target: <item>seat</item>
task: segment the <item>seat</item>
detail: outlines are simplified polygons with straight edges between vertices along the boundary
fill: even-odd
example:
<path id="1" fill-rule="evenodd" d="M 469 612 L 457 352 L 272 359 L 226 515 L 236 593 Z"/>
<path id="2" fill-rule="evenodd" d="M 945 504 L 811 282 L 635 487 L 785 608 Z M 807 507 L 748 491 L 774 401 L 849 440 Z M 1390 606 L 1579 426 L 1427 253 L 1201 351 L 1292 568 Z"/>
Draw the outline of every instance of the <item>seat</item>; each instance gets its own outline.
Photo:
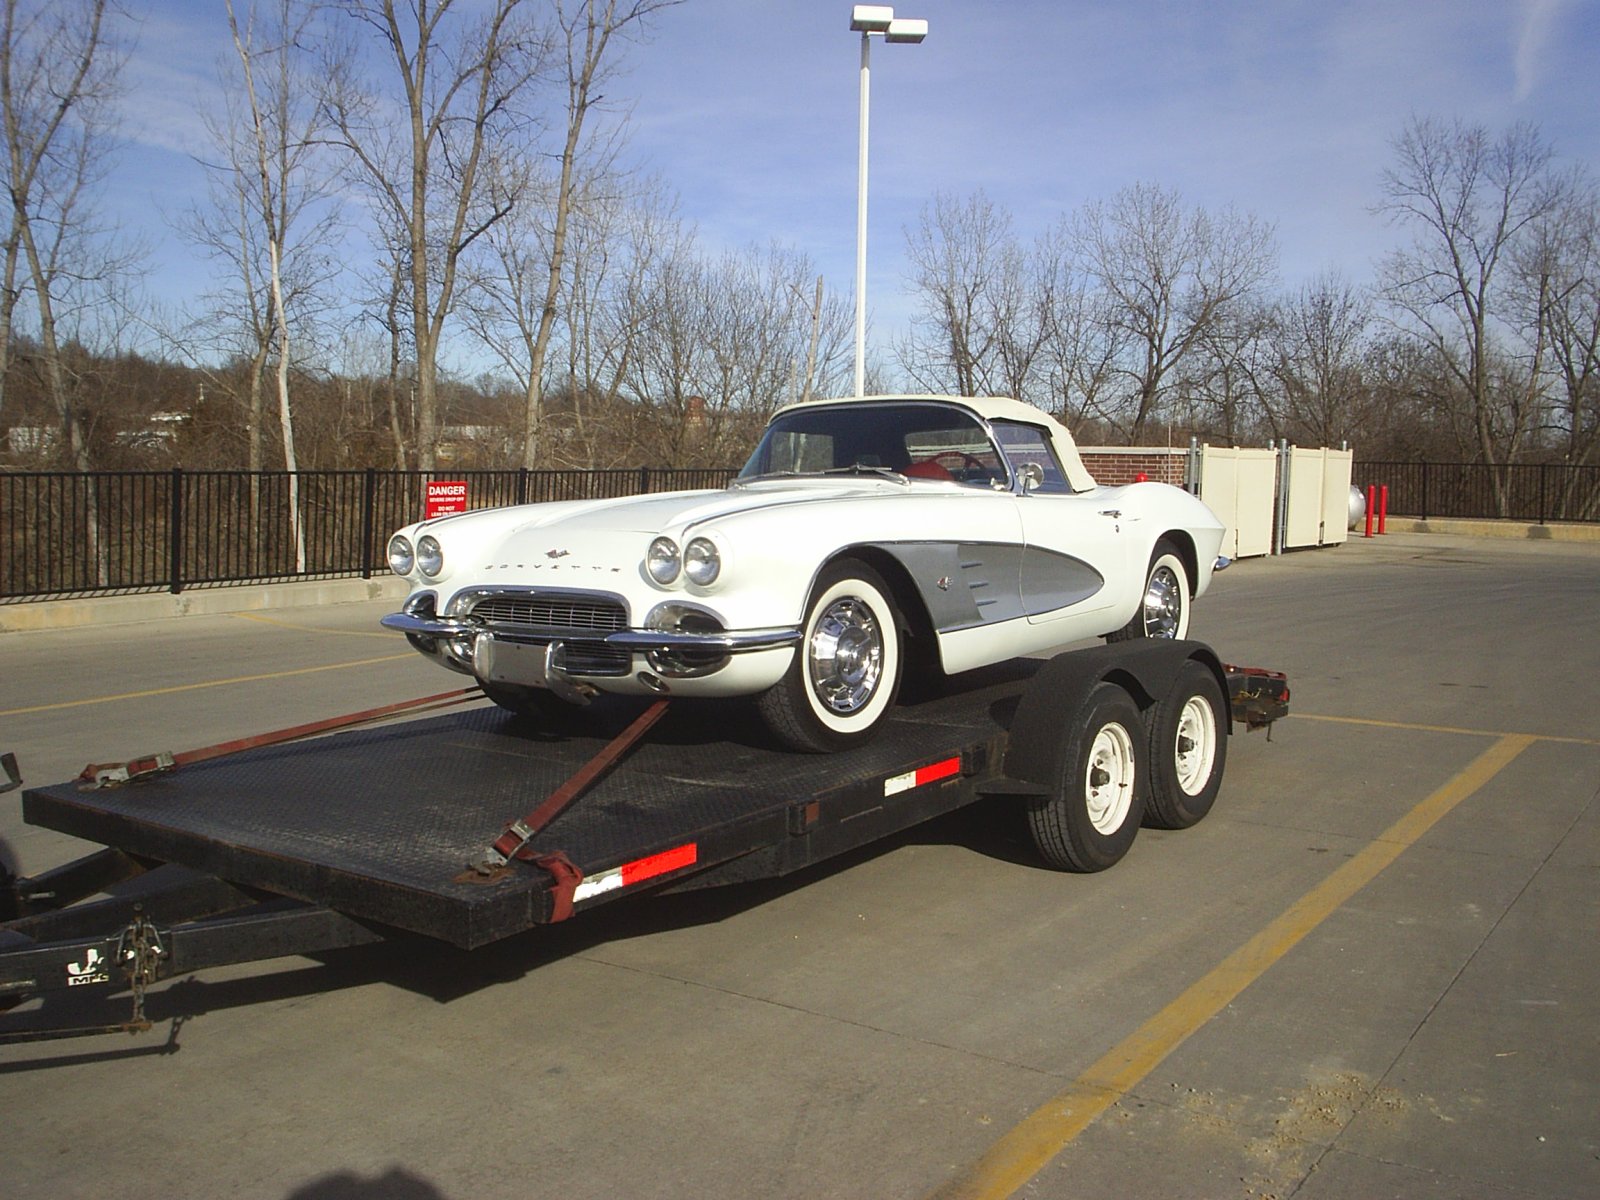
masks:
<path id="1" fill-rule="evenodd" d="M 901 473 L 908 477 L 940 481 L 953 482 L 955 477 L 948 469 L 933 459 L 926 459 L 907 466 Z"/>

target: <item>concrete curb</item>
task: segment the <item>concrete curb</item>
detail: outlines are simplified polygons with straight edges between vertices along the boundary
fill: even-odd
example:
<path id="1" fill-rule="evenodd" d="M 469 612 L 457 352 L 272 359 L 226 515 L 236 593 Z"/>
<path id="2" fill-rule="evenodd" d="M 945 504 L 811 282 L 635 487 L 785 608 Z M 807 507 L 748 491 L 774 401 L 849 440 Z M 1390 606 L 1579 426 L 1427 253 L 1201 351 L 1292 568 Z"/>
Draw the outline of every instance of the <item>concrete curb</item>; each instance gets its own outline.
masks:
<path id="1" fill-rule="evenodd" d="M 409 592 L 408 583 L 394 575 L 371 579 L 345 579 L 232 586 L 188 590 L 178 594 L 156 593 L 33 601 L 16 604 L 0 604 L 0 632 L 56 630 L 95 625 L 141 622 L 188 615 L 214 615 L 296 607 L 310 607 L 384 599 L 399 601 Z"/>
<path id="2" fill-rule="evenodd" d="M 1389 532 L 1448 534 L 1492 538 L 1539 540 L 1600 544 L 1600 524 L 1526 524 L 1514 521 L 1439 518 L 1423 519 L 1390 516 L 1385 526 Z M 1360 535 L 1353 531 L 1352 539 Z"/>

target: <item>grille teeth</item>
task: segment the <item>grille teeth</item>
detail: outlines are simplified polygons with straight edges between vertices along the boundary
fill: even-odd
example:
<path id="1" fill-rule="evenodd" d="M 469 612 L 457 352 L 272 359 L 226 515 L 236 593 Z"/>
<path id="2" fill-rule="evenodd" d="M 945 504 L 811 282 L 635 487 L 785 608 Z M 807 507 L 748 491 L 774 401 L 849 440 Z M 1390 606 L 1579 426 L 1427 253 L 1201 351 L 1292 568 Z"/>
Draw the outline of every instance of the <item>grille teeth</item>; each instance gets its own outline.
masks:
<path id="1" fill-rule="evenodd" d="M 493 628 L 501 628 L 512 634 L 524 634 L 550 640 L 573 635 L 601 635 L 626 628 L 626 610 L 620 602 L 599 597 L 575 597 L 517 593 L 485 597 L 473 606 L 470 614 Z M 631 653 L 625 649 L 571 642 L 567 645 L 567 670 L 574 675 L 621 676 L 628 674 L 631 664 Z"/>
<path id="2" fill-rule="evenodd" d="M 504 595 L 485 598 L 473 607 L 472 615 L 492 624 L 512 625 L 544 630 L 576 630 L 611 632 L 626 629 L 626 616 L 622 604 L 602 599 L 556 597 L 533 595 Z"/>

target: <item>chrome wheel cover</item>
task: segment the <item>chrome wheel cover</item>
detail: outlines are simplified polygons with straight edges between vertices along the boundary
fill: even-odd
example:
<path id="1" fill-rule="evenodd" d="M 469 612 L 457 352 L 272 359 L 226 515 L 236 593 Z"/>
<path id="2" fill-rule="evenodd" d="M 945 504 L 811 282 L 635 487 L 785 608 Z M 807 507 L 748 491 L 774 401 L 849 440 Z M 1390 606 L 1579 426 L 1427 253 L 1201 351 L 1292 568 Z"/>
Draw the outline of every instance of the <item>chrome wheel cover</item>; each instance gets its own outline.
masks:
<path id="1" fill-rule="evenodd" d="M 1104 726 L 1098 731 L 1091 746 L 1085 769 L 1085 788 L 1087 815 L 1094 829 L 1102 835 L 1114 834 L 1126 821 L 1132 804 L 1136 765 L 1133 741 L 1127 729 L 1122 724 L 1112 723 Z"/>
<path id="2" fill-rule="evenodd" d="M 1184 598 L 1182 586 L 1171 568 L 1162 564 L 1151 574 L 1143 600 L 1143 621 L 1146 636 L 1152 638 L 1175 638 L 1182 621 Z"/>
<path id="3" fill-rule="evenodd" d="M 859 598 L 846 596 L 836 599 L 816 619 L 807 647 L 807 670 L 812 689 L 824 707 L 834 714 L 845 716 L 855 713 L 867 706 L 878 689 L 883 673 L 884 649 L 882 629 L 870 608 Z"/>

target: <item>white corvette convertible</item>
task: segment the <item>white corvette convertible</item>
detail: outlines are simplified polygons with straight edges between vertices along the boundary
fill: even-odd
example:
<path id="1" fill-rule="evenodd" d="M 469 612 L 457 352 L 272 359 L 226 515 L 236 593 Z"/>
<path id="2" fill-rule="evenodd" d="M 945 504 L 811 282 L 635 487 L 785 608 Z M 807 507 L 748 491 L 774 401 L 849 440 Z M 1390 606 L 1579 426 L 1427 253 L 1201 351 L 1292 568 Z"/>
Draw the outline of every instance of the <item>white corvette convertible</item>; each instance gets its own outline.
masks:
<path id="1" fill-rule="evenodd" d="M 1156 482 L 1100 488 L 1086 472 L 1068 430 L 1037 409 L 1014 400 L 916 396 L 816 401 L 777 411 L 748 463 L 728 488 L 481 510 L 407 526 L 389 541 L 390 566 L 414 587 L 400 611 L 382 620 L 424 654 L 477 679 L 490 698 L 506 708 L 535 716 L 553 704 L 582 703 L 597 693 L 753 698 L 771 732 L 792 748 L 817 751 L 843 749 L 872 735 L 911 668 L 950 675 L 1090 637 L 1184 637 L 1192 604 L 1211 582 L 1224 527 L 1197 498 Z"/>

